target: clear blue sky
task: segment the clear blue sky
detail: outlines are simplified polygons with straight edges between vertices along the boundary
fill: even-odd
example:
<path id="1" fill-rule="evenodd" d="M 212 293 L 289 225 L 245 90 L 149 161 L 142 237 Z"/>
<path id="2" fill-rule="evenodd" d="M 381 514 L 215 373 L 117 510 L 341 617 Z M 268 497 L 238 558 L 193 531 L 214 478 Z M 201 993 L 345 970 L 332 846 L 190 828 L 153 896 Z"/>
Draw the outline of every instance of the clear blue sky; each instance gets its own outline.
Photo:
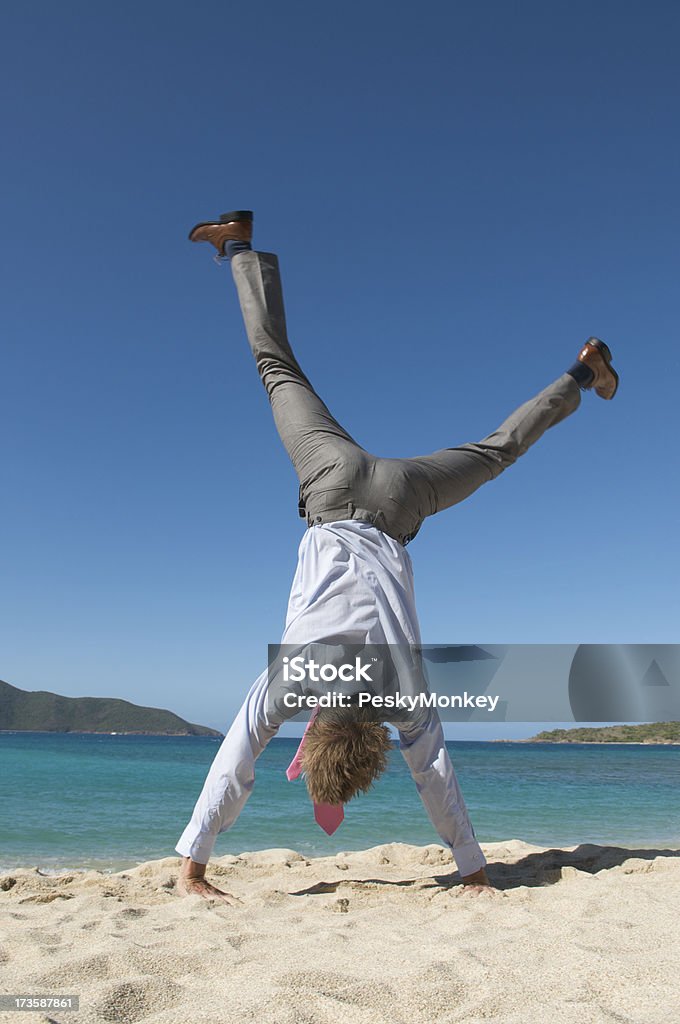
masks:
<path id="1" fill-rule="evenodd" d="M 299 3 L 66 3 L 14 3 L 5 13 L 0 71 L 5 108 L 2 207 L 2 542 L 0 552 L 0 677 L 22 688 L 116 697 L 167 708 L 223 730 L 280 634 L 303 523 L 297 517 L 297 482 L 279 441 L 248 349 L 230 275 L 185 238 L 193 223 L 236 207 L 256 210 L 256 246 L 280 253 L 291 337 L 303 366 L 338 417 L 367 449 L 386 456 L 413 455 L 481 438 L 515 407 L 567 368 L 590 333 L 610 343 L 623 382 L 614 403 L 586 395 L 579 413 L 548 434 L 520 463 L 464 504 L 426 522 L 412 546 L 423 638 L 434 643 L 678 641 L 678 238 L 680 9 L 675 2 Z"/>

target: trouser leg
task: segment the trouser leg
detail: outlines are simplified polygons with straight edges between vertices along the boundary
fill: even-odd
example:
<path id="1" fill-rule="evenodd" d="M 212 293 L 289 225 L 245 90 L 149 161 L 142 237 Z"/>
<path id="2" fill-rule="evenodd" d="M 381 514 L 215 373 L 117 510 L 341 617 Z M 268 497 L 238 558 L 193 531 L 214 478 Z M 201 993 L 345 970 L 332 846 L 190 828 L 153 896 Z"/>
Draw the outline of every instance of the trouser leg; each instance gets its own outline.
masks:
<path id="1" fill-rule="evenodd" d="M 262 380 L 269 396 L 276 426 L 300 480 L 300 498 L 314 522 L 328 521 L 328 517 L 344 518 L 348 502 L 376 516 L 375 523 L 404 544 L 416 534 L 424 518 L 460 502 L 513 463 L 550 428 L 575 411 L 580 402 L 580 386 L 566 373 L 511 414 L 497 430 L 477 443 L 470 443 L 411 459 L 377 459 L 365 452 L 331 414 L 298 364 L 288 341 L 278 260 L 274 254 L 251 251 L 235 255 L 231 262 L 249 342 Z"/>
<path id="2" fill-rule="evenodd" d="M 278 259 L 275 254 L 252 251 L 236 254 L 231 263 L 247 334 L 260 376 L 268 393 L 277 429 L 302 484 L 317 477 L 333 453 L 346 446 L 359 447 L 350 435 L 340 425 L 317 394 L 299 365 L 288 340 Z"/>
<path id="3" fill-rule="evenodd" d="M 558 423 L 576 410 L 581 400 L 580 387 L 569 374 L 565 373 L 545 389 L 517 409 L 492 433 L 479 442 L 441 450 L 430 455 L 405 461 L 412 465 L 412 482 L 421 492 L 421 510 L 425 515 L 445 509 L 465 499 L 484 483 L 495 478 L 536 443 L 546 430 Z"/>

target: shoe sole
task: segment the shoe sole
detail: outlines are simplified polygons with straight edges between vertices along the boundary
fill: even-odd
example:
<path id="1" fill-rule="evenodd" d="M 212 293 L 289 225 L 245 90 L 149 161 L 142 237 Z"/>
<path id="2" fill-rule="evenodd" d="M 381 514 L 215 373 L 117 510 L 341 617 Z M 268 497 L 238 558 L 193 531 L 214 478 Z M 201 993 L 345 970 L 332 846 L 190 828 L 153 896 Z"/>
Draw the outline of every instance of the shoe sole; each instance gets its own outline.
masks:
<path id="1" fill-rule="evenodd" d="M 613 391 L 608 400 L 611 400 L 617 392 L 619 384 L 619 376 L 611 364 L 612 358 L 612 354 L 608 346 L 602 341 L 594 337 L 590 337 L 587 342 L 593 347 L 599 350 L 602 354 L 606 364 L 609 370 L 613 376 L 615 381 L 615 386 Z"/>

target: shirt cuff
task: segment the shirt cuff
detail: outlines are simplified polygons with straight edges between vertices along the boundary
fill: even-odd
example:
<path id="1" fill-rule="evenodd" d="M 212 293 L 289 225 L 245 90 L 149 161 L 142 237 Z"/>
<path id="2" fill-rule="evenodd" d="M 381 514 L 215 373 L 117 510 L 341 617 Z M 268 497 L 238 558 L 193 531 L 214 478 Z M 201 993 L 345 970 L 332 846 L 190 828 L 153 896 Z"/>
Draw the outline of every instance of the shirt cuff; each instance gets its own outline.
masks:
<path id="1" fill-rule="evenodd" d="M 211 857 L 216 840 L 216 836 L 208 833 L 200 833 L 196 835 L 189 836 L 185 830 L 174 849 L 181 855 L 190 858 L 195 862 L 201 864 L 207 864 Z"/>
<path id="2" fill-rule="evenodd" d="M 476 841 L 472 841 L 456 848 L 451 847 L 451 851 L 456 862 L 461 878 L 475 873 L 487 864 L 486 858 L 479 845 Z"/>

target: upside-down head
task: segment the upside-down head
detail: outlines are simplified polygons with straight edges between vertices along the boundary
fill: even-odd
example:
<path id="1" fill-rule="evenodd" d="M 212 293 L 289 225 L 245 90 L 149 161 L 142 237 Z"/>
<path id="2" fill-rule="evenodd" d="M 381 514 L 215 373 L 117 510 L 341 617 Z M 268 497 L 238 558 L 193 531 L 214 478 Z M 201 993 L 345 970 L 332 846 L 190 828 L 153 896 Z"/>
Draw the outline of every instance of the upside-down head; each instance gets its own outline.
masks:
<path id="1" fill-rule="evenodd" d="M 321 709 L 307 733 L 302 753 L 302 766 L 309 795 L 314 802 L 336 805 L 347 802 L 361 792 L 367 792 L 386 768 L 391 745 L 388 728 L 375 718 L 375 710 L 365 708 L 357 709 L 351 708 Z"/>

